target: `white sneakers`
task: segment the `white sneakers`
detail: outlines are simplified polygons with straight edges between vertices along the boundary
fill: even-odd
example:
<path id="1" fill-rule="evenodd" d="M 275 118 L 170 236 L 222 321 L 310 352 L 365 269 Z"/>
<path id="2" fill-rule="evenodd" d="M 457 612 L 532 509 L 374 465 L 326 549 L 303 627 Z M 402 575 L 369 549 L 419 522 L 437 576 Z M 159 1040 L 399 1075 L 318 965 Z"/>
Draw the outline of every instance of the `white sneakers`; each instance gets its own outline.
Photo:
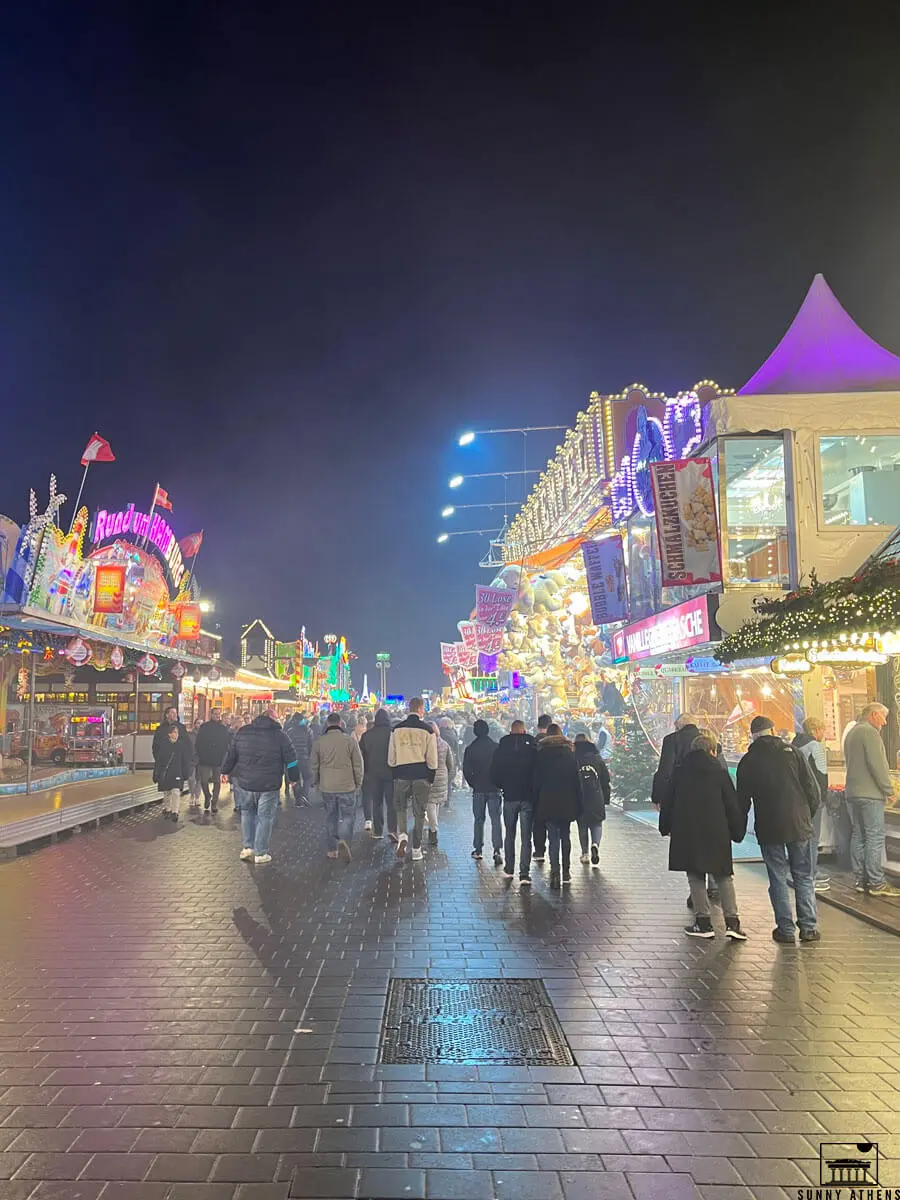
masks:
<path id="1" fill-rule="evenodd" d="M 271 855 L 267 854 L 255 855 L 254 861 L 255 865 L 266 865 L 272 861 Z"/>
<path id="2" fill-rule="evenodd" d="M 412 849 L 411 856 L 413 861 L 421 861 L 423 858 L 423 851 L 421 847 L 415 847 Z"/>
<path id="3" fill-rule="evenodd" d="M 364 824 L 364 831 L 371 831 L 373 828 L 373 822 L 370 820 L 366 820 Z"/>
<path id="4" fill-rule="evenodd" d="M 254 859 L 254 850 L 245 848 L 240 851 L 239 859 L 245 861 Z"/>

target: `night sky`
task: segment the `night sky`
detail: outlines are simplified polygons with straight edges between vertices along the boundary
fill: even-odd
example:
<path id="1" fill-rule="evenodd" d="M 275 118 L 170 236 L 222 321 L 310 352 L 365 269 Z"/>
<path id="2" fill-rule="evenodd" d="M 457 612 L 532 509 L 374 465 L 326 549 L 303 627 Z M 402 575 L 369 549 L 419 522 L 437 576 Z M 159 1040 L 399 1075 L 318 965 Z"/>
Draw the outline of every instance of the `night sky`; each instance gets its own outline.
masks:
<path id="1" fill-rule="evenodd" d="M 239 623 L 260 615 L 280 635 L 346 633 L 374 683 L 374 651 L 393 651 L 392 691 L 441 685 L 437 645 L 471 606 L 484 539 L 435 541 L 451 472 L 520 467 L 521 442 L 509 437 L 459 451 L 454 438 L 464 427 L 570 423 L 592 389 L 615 392 L 634 380 L 672 392 L 707 376 L 740 387 L 778 341 L 818 270 L 869 334 L 900 352 L 899 40 L 892 6 L 785 2 L 761 18 L 753 5 L 321 4 L 190 0 L 4 4 L 0 24 L 2 266 L 0 341 L 6 431 L 0 510 L 23 520 L 29 484 L 43 497 L 51 469 L 74 497 L 82 448 L 95 427 L 111 442 L 119 462 L 92 469 L 86 498 L 92 506 L 148 501 L 156 478 L 171 493 L 178 536 L 206 528 L 199 577 L 234 642 Z M 502 481 L 484 479 L 454 493 L 459 502 L 502 498 Z M 450 528 L 492 528 L 490 509 L 457 515 Z M 559 440 L 553 434 L 528 449 L 539 466 Z"/>

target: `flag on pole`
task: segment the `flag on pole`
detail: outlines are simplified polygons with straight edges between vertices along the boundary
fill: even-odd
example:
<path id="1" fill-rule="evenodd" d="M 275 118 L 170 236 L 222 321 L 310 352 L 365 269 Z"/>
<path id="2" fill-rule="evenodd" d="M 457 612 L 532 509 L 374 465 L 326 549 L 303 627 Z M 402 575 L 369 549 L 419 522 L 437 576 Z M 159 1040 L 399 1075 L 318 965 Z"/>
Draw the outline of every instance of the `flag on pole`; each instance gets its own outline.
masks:
<path id="1" fill-rule="evenodd" d="M 115 458 L 108 441 L 95 432 L 90 439 L 83 453 L 81 460 L 81 465 L 86 467 L 93 462 L 114 462 Z"/>
<path id="2" fill-rule="evenodd" d="M 168 493 L 157 484 L 153 504 L 153 508 L 158 507 L 167 509 L 168 511 L 172 511 L 172 505 L 168 497 Z"/>
<path id="3" fill-rule="evenodd" d="M 203 531 L 201 531 L 187 536 L 178 543 L 182 553 L 185 559 L 193 558 L 198 553 L 203 540 Z"/>

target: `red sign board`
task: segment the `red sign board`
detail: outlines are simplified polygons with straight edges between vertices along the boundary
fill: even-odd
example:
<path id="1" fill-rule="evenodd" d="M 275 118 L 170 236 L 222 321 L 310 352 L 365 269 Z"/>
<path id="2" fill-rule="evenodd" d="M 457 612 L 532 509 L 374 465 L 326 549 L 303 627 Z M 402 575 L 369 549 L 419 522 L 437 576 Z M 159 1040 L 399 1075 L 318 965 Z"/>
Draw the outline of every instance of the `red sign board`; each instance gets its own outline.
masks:
<path id="1" fill-rule="evenodd" d="M 632 661 L 662 657 L 669 653 L 720 640 L 721 636 L 713 616 L 718 603 L 718 595 L 705 594 L 660 612 L 649 618 L 626 626 L 612 635 L 613 657 L 615 661 Z"/>
<path id="2" fill-rule="evenodd" d="M 124 609 L 126 569 L 124 565 L 110 564 L 98 564 L 95 569 L 94 610 L 95 614 L 121 614 Z"/>

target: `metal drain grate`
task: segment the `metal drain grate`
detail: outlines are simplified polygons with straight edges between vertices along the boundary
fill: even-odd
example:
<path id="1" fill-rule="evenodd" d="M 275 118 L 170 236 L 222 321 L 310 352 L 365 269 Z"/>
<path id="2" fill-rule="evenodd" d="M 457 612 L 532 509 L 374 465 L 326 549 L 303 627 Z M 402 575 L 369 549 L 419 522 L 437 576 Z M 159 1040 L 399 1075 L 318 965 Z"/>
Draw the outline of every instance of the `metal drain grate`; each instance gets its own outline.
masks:
<path id="1" fill-rule="evenodd" d="M 513 1066 L 574 1065 L 574 1060 L 549 997 L 540 979 L 503 979 L 463 980 L 394 979 L 390 981 L 381 1042 L 380 1062 L 387 1064 L 488 1064 Z"/>

